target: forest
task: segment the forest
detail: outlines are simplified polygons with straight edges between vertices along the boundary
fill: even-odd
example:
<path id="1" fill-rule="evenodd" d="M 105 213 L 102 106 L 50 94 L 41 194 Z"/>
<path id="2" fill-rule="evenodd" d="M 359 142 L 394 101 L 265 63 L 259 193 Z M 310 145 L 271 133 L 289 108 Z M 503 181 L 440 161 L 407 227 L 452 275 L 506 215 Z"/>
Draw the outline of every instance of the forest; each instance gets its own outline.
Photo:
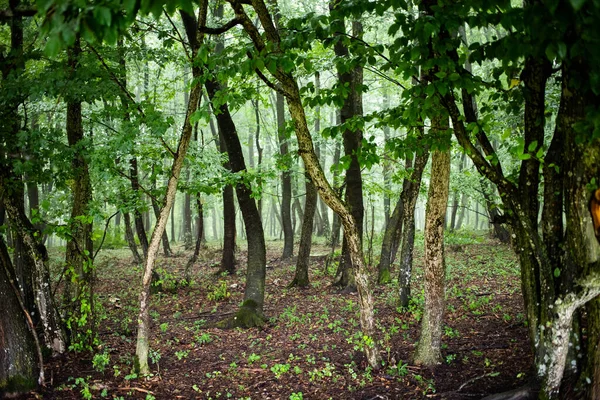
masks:
<path id="1" fill-rule="evenodd" d="M 600 399 L 600 28 L 600 0 L 414 0 L 172 0 L 0 0 L 0 398 L 47 399 L 473 399 Z"/>

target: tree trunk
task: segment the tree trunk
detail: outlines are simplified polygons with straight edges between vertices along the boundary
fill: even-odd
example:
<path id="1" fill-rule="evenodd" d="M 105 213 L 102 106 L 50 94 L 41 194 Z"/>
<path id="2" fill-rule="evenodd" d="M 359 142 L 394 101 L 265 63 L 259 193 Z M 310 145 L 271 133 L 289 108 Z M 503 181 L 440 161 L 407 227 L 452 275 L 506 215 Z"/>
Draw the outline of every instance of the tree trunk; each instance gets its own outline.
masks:
<path id="1" fill-rule="evenodd" d="M 168 179 L 165 197 L 165 202 L 162 206 L 153 231 L 145 262 L 142 289 L 140 293 L 140 310 L 138 318 L 138 329 L 136 350 L 137 364 L 140 374 L 146 374 L 150 373 L 148 362 L 149 342 L 149 303 L 150 287 L 153 269 L 163 232 L 165 231 L 170 210 L 173 205 L 177 191 L 178 180 L 182 169 L 188 148 L 192 138 L 193 128 L 190 119 L 192 115 L 197 109 L 201 99 L 201 85 L 194 85 L 190 90 L 189 102 L 187 106 L 186 115 L 178 145 Z M 188 38 L 191 45 L 193 58 L 197 55 L 199 47 L 204 37 L 196 28 Z M 203 3 L 199 11 L 198 26 L 203 26 L 206 19 L 206 3 Z M 201 74 L 199 68 L 195 66 L 191 69 L 196 80 Z"/>
<path id="2" fill-rule="evenodd" d="M 66 343 L 64 333 L 60 324 L 60 318 L 55 305 L 50 282 L 49 270 L 46 264 L 48 256 L 45 246 L 37 239 L 42 237 L 36 233 L 35 229 L 25 214 L 23 209 L 18 205 L 22 200 L 15 197 L 15 191 L 9 187 L 11 168 L 2 168 L 0 175 L 0 195 L 11 225 L 22 239 L 25 252 L 33 261 L 33 282 L 36 307 L 38 311 L 43 333 L 44 345 L 50 349 L 53 355 L 61 354 L 66 351 Z"/>
<path id="3" fill-rule="evenodd" d="M 297 259 L 295 276 L 289 286 L 290 287 L 307 287 L 309 284 L 309 277 L 308 273 L 310 254 L 312 242 L 312 236 L 314 216 L 317 204 L 318 194 L 316 189 L 310 180 L 307 176 L 306 187 L 305 208 L 298 254 Z"/>
<path id="4" fill-rule="evenodd" d="M 33 327 L 33 322 L 29 325 L 24 312 L 24 304 L 20 300 L 20 296 L 14 276 L 14 272 L 6 246 L 2 237 L 0 235 L 0 297 L 2 301 L 2 307 L 0 307 L 0 331 L 2 335 L 0 358 L 0 395 L 27 391 L 36 387 L 36 380 L 41 380 L 37 383 L 43 384 L 43 371 L 38 371 L 36 364 L 37 359 L 33 337 L 36 333 Z"/>
<path id="5" fill-rule="evenodd" d="M 361 244 L 362 242 L 364 211 L 361 167 L 358 159 L 363 137 L 362 131 L 358 129 L 354 130 L 346 129 L 343 133 L 343 143 L 345 156 L 351 159 L 346 174 L 345 180 L 346 186 L 346 201 L 356 222 Z M 362 96 L 363 72 L 362 66 L 358 65 L 345 73 L 343 68 L 338 68 L 338 77 L 339 85 L 348 87 L 349 91 L 348 95 L 344 100 L 340 113 L 342 124 L 354 117 L 363 115 Z M 351 257 L 349 253 L 348 245 L 342 243 L 342 256 L 340 262 L 340 275 L 337 284 L 346 290 L 355 291 L 355 284 L 353 280 Z M 349 51 L 341 39 L 334 44 L 335 55 L 340 59 L 348 59 Z M 352 25 L 354 37 L 362 37 L 362 26 L 360 22 L 353 20 Z M 343 35 L 345 30 L 343 17 L 336 26 L 337 31 Z"/>
<path id="6" fill-rule="evenodd" d="M 402 216 L 404 212 L 404 205 L 402 197 L 400 197 L 397 202 L 392 213 L 387 222 L 382 242 L 382 246 L 380 255 L 380 259 L 378 267 L 378 284 L 386 284 L 391 282 L 390 268 L 392 261 L 392 251 L 394 239 L 397 234 L 398 230 L 401 230 Z"/>
<path id="7" fill-rule="evenodd" d="M 82 102 L 77 99 L 71 99 L 67 104 L 67 113 L 66 128 L 69 147 L 73 150 L 73 157 L 71 165 L 73 175 L 72 194 L 72 208 L 70 220 L 70 238 L 67 242 L 65 261 L 66 266 L 64 298 L 64 307 L 66 311 L 67 325 L 71 327 L 70 338 L 72 345 L 81 350 L 89 348 L 94 344 L 96 331 L 94 311 L 94 278 L 92 230 L 92 222 L 87 217 L 89 204 L 92 200 L 92 190 L 88 166 L 84 149 L 90 147 L 84 137 L 82 118 Z M 68 62 L 71 74 L 71 78 L 75 83 L 81 50 L 78 38 L 68 53 Z"/>
<path id="8" fill-rule="evenodd" d="M 422 150 L 417 152 L 414 160 L 413 171 L 409 180 L 405 180 L 403 184 L 402 199 L 404 206 L 404 212 L 402 216 L 403 233 L 399 272 L 399 305 L 403 307 L 408 307 L 410 296 L 410 282 L 412 274 L 413 256 L 415 229 L 415 210 L 422 180 L 422 176 L 429 157 L 429 152 L 426 146 Z"/>
<path id="9" fill-rule="evenodd" d="M 336 194 L 327 180 L 314 151 L 314 148 L 297 82 L 290 72 L 286 72 L 279 66 L 274 72 L 274 76 L 282 86 L 293 122 L 298 142 L 298 151 L 304 162 L 305 168 L 321 197 L 340 217 L 344 226 L 345 235 L 347 239 L 354 269 L 360 307 L 360 319 L 363 336 L 365 338 L 364 349 L 368 364 L 375 370 L 380 368 L 380 358 L 377 345 L 376 334 L 373 312 L 373 299 L 369 279 L 369 273 L 365 265 L 360 238 L 356 223 L 351 212 Z M 280 37 L 273 24 L 271 17 L 263 0 L 252 0 L 252 4 L 265 31 L 265 37 L 273 46 L 276 53 L 280 53 Z M 249 18 L 241 4 L 237 3 L 230 3 L 237 17 L 259 51 L 265 46 L 259 31 Z"/>
<path id="10" fill-rule="evenodd" d="M 283 226 L 283 235 L 284 243 L 282 259 L 286 259 L 291 258 L 293 254 L 294 232 L 292 224 L 292 212 L 291 208 L 292 200 L 291 160 L 289 153 L 289 149 L 288 138 L 285 131 L 285 121 L 284 98 L 280 93 L 276 93 L 276 100 L 277 122 L 278 132 L 278 136 L 280 155 L 279 168 L 281 168 L 281 186 L 282 190 L 281 205 L 281 218 Z"/>
<path id="11" fill-rule="evenodd" d="M 125 237 L 129 247 L 132 253 L 134 262 L 136 264 L 140 264 L 143 260 L 138 251 L 137 246 L 134 239 L 134 235 L 133 231 L 131 227 L 131 221 L 130 214 L 126 212 L 123 213 L 125 228 Z"/>
<path id="12" fill-rule="evenodd" d="M 432 168 L 426 214 L 425 237 L 425 266 L 424 270 L 425 280 L 424 286 L 425 290 L 425 302 L 419 342 L 415 351 L 414 360 L 416 364 L 431 366 L 441 363 L 441 341 L 442 327 L 445 303 L 445 285 L 444 234 L 444 223 L 448 198 L 450 163 L 450 156 L 449 151 L 434 151 L 432 157 Z M 443 121 L 437 120 L 438 128 L 445 129 Z"/>

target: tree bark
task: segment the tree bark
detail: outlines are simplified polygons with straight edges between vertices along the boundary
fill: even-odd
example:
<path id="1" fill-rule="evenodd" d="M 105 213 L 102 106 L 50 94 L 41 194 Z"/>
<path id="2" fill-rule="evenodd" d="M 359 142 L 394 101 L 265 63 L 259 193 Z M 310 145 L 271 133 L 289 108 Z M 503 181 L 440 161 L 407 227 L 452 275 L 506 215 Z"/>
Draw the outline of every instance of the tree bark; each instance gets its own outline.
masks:
<path id="1" fill-rule="evenodd" d="M 173 205 L 177 191 L 178 182 L 188 148 L 192 138 L 193 128 L 190 119 L 197 108 L 201 99 L 201 85 L 194 85 L 191 89 L 184 123 L 168 180 L 164 203 L 161 208 L 152 235 L 145 261 L 143 281 L 139 299 L 140 303 L 140 310 L 138 318 L 138 329 L 136 350 L 137 364 L 140 374 L 146 374 L 150 373 L 148 362 L 149 342 L 149 299 L 153 268 L 159 248 L 162 235 L 165 230 L 170 210 Z M 197 29 L 194 35 L 188 38 L 191 44 L 193 59 L 197 55 L 198 49 L 204 37 Z M 203 26 L 206 19 L 206 3 L 203 3 L 199 11 L 198 26 Z M 192 69 L 194 78 L 198 78 L 201 72 L 195 65 Z"/>
<path id="2" fill-rule="evenodd" d="M 445 303 L 445 280 L 444 239 L 445 218 L 448 199 L 450 164 L 450 156 L 449 151 L 434 151 L 432 157 L 432 168 L 426 214 L 425 237 L 425 266 L 424 270 L 425 280 L 424 286 L 425 290 L 425 302 L 419 342 L 415 351 L 414 360 L 416 364 L 431 366 L 441 363 L 441 341 L 442 327 Z M 447 124 L 438 117 L 432 124 L 432 129 L 447 129 Z"/>
<path id="3" fill-rule="evenodd" d="M 343 144 L 345 157 L 350 158 L 350 164 L 346 171 L 345 182 L 346 186 L 345 199 L 356 222 L 360 240 L 362 246 L 364 211 L 362 174 L 358 155 L 362 144 L 363 132 L 359 129 L 353 130 L 347 129 L 343 133 Z M 359 117 L 363 115 L 362 95 L 363 69 L 361 65 L 357 65 L 347 72 L 343 72 L 344 68 L 338 67 L 338 81 L 341 86 L 348 86 L 349 92 L 342 105 L 340 112 L 342 124 L 355 117 Z M 347 242 L 343 241 L 342 246 L 342 254 L 340 262 L 338 285 L 348 291 L 355 291 L 355 286 L 352 271 L 353 267 Z M 344 44 L 343 40 L 338 40 L 333 47 L 337 57 L 342 60 L 347 60 L 350 54 L 349 50 Z M 363 29 L 361 23 L 357 21 L 352 21 L 352 33 L 354 37 L 361 37 Z M 340 34 L 345 35 L 344 19 L 340 18 L 336 28 Z M 330 7 L 335 9 L 335 3 Z"/>
<path id="4" fill-rule="evenodd" d="M 134 235 L 133 231 L 131 227 L 131 220 L 130 215 L 127 211 L 123 213 L 125 228 L 125 236 L 128 246 L 131 251 L 133 256 L 133 260 L 135 264 L 139 264 L 143 262 L 143 260 L 138 251 L 138 249 L 134 239 Z"/>
<path id="5" fill-rule="evenodd" d="M 66 127 L 68 143 L 74 154 L 71 165 L 73 175 L 72 194 L 72 207 L 70 221 L 70 238 L 67 242 L 65 261 L 66 266 L 64 300 L 67 322 L 70 327 L 70 339 L 73 345 L 88 348 L 94 345 L 96 330 L 94 312 L 94 278 L 92 230 L 92 223 L 88 218 L 88 207 L 92 199 L 92 190 L 88 166 L 84 150 L 89 144 L 85 142 L 82 119 L 82 103 L 80 99 L 72 98 L 67 102 L 67 114 Z M 68 52 L 68 62 L 72 79 L 76 82 L 77 71 L 81 50 L 78 38 L 74 45 Z"/>
<path id="6" fill-rule="evenodd" d="M 399 281 L 399 305 L 403 307 L 408 307 L 410 296 L 410 284 L 412 273 L 414 243 L 415 231 L 415 210 L 421 185 L 423 172 L 429 158 L 429 150 L 425 145 L 422 150 L 417 152 L 414 160 L 413 171 L 409 180 L 405 180 L 403 184 L 402 198 L 404 205 L 404 212 L 402 218 L 403 231 L 398 283 Z"/>
<path id="7" fill-rule="evenodd" d="M 0 397 L 5 393 L 17 393 L 27 391 L 36 387 L 36 380 L 41 380 L 37 383 L 43 384 L 43 371 L 38 371 L 36 364 L 37 359 L 33 337 L 36 334 L 32 324 L 28 326 L 23 303 L 19 301 L 20 294 L 18 290 L 13 268 L 10 262 L 10 258 L 3 238 L 0 235 L 0 296 L 3 304 L 0 308 L 0 332 L 2 332 L 2 351 L 0 351 Z"/>
<path id="8" fill-rule="evenodd" d="M 312 236 L 314 216 L 317 204 L 318 194 L 316 189 L 310 180 L 307 176 L 306 187 L 305 208 L 304 212 L 301 235 L 297 259 L 295 276 L 289 286 L 290 287 L 307 287 L 309 284 L 309 277 L 308 273 L 311 247 L 312 243 Z"/>
<path id="9" fill-rule="evenodd" d="M 298 152 L 304 161 L 305 167 L 321 197 L 340 217 L 344 226 L 345 237 L 348 243 L 354 269 L 360 307 L 360 319 L 363 336 L 365 338 L 364 349 L 368 364 L 375 370 L 380 368 L 380 357 L 377 344 L 373 312 L 373 300 L 368 271 L 364 261 L 360 237 L 354 217 L 329 184 L 315 154 L 312 138 L 306 121 L 306 117 L 297 82 L 292 74 L 279 67 L 272 73 L 284 92 L 298 141 Z M 281 54 L 279 35 L 273 24 L 272 19 L 263 0 L 252 0 L 251 4 L 255 10 L 264 30 L 265 39 L 273 46 L 274 54 Z M 265 43 L 261 34 L 245 12 L 241 4 L 233 2 L 231 4 L 236 16 L 251 39 L 255 47 L 259 52 L 265 48 Z"/>

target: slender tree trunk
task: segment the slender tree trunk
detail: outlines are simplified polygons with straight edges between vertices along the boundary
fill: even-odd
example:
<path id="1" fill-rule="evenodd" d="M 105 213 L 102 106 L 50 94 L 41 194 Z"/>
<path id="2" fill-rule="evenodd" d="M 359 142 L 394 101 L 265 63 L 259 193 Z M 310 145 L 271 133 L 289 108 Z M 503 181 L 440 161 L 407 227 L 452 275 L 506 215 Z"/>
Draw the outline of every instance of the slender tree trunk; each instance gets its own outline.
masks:
<path id="1" fill-rule="evenodd" d="M 363 136 L 361 130 L 353 130 L 346 129 L 343 133 L 343 143 L 345 156 L 350 158 L 350 163 L 346 173 L 346 200 L 357 224 L 357 229 L 362 243 L 364 211 L 361 168 L 358 158 Z M 341 122 L 344 123 L 354 117 L 363 115 L 362 96 L 363 70 L 362 66 L 358 65 L 346 72 L 338 68 L 338 75 L 339 85 L 348 86 L 349 92 L 340 110 Z M 338 285 L 348 290 L 355 290 L 355 284 L 353 280 L 351 257 L 349 253 L 348 245 L 343 242 L 342 247 L 342 256 L 340 262 Z M 334 46 L 335 55 L 340 59 L 349 58 L 349 50 L 340 39 Z M 354 37 L 362 37 L 362 26 L 360 22 L 353 20 L 352 25 Z M 343 17 L 335 28 L 342 34 L 345 32 Z M 336 7 L 332 4 L 331 8 Z"/>
<path id="2" fill-rule="evenodd" d="M 160 213 L 153 231 L 145 262 L 142 289 L 140 293 L 140 310 L 138 318 L 138 330 L 136 350 L 136 355 L 140 373 L 145 375 L 150 372 L 148 363 L 149 341 L 149 303 L 150 287 L 153 269 L 163 232 L 166 228 L 168 217 L 176 196 L 179 177 L 182 169 L 188 148 L 192 138 L 193 128 L 190 119 L 192 115 L 197 109 L 201 99 L 201 85 L 195 85 L 191 89 L 182 131 L 169 176 L 165 198 L 165 202 L 160 209 Z M 192 55 L 195 59 L 204 36 L 195 28 L 188 37 L 192 50 Z M 198 13 L 198 21 L 196 26 L 204 26 L 206 20 L 207 4 L 203 2 Z M 198 67 L 193 67 L 192 72 L 195 79 L 199 77 L 201 73 Z"/>
<path id="3" fill-rule="evenodd" d="M 360 237 L 355 220 L 351 212 L 336 194 L 327 180 L 314 151 L 314 148 L 297 82 L 291 73 L 279 68 L 274 72 L 274 76 L 281 85 L 286 94 L 286 99 L 298 141 L 298 152 L 304 160 L 305 168 L 323 200 L 340 216 L 349 247 L 355 274 L 360 310 L 360 319 L 363 336 L 368 339 L 364 349 L 368 364 L 375 370 L 380 368 L 380 357 L 377 345 L 375 326 L 373 312 L 373 300 L 368 271 L 364 261 Z M 252 0 L 252 5 L 266 33 L 266 39 L 273 45 L 276 52 L 280 52 L 280 37 L 273 24 L 271 17 L 263 0 Z M 259 31 L 249 18 L 241 4 L 237 3 L 229 3 L 256 47 L 260 50 L 264 43 Z"/>
<path id="4" fill-rule="evenodd" d="M 450 164 L 450 151 L 434 151 L 432 157 L 432 168 L 426 214 L 425 239 L 425 267 L 424 271 L 425 279 L 425 302 L 419 342 L 415 351 L 414 360 L 416 364 L 431 366 L 441 363 L 441 342 L 442 326 L 445 304 L 445 285 L 444 234 L 444 224 L 448 199 Z M 447 124 L 438 118 L 432 125 L 432 129 L 447 129 Z"/>
<path id="5" fill-rule="evenodd" d="M 131 227 L 131 221 L 130 214 L 126 212 L 123 213 L 125 228 L 125 236 L 128 246 L 132 253 L 134 262 L 135 264 L 139 264 L 144 261 L 139 254 L 137 246 L 134 239 L 134 235 L 133 231 Z"/>
<path id="6" fill-rule="evenodd" d="M 429 151 L 425 145 L 422 150 L 417 152 L 414 160 L 413 171 L 409 180 L 405 180 L 403 184 L 402 199 L 404 204 L 403 223 L 402 246 L 401 251 L 399 273 L 399 305 L 403 307 L 408 307 L 410 296 L 410 284 L 412 273 L 414 243 L 415 231 L 415 210 L 421 185 L 423 172 L 429 158 Z"/>
<path id="7" fill-rule="evenodd" d="M 292 223 L 293 218 L 291 205 L 292 201 L 291 158 L 290 160 L 288 138 L 285 131 L 285 119 L 284 98 L 280 93 L 276 93 L 276 100 L 277 121 L 278 133 L 278 137 L 280 154 L 281 182 L 282 191 L 281 204 L 281 218 L 283 226 L 284 243 L 282 259 L 287 259 L 293 256 L 294 229 Z"/>
<path id="8" fill-rule="evenodd" d="M 316 189 L 308 177 L 307 176 L 306 187 L 305 207 L 300 241 L 295 274 L 294 278 L 289 286 L 292 287 L 307 287 L 309 284 L 309 278 L 308 271 L 311 247 L 312 243 L 312 236 L 314 216 L 317 204 L 318 194 Z"/>

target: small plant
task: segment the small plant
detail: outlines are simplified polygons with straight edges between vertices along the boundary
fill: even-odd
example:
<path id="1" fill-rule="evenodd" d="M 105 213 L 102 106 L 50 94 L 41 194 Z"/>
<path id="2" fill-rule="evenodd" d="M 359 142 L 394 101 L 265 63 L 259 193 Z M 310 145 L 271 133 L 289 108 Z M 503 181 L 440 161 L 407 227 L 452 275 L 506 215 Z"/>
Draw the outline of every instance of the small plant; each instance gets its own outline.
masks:
<path id="1" fill-rule="evenodd" d="M 102 353 L 95 354 L 92 361 L 93 367 L 96 371 L 103 373 L 106 367 L 109 363 L 110 361 L 110 357 L 108 353 L 104 352 Z"/>
<path id="2" fill-rule="evenodd" d="M 289 363 L 283 364 L 278 363 L 274 365 L 269 369 L 275 374 L 276 379 L 277 378 L 278 380 L 281 376 L 289 371 L 291 367 Z"/>
<path id="3" fill-rule="evenodd" d="M 297 392 L 299 393 L 291 393 L 289 397 L 289 400 L 303 400 L 303 393 L 301 392 Z"/>
<path id="4" fill-rule="evenodd" d="M 446 362 L 447 364 L 451 364 L 455 359 L 456 361 L 456 354 L 450 354 L 446 356 Z"/>
<path id="5" fill-rule="evenodd" d="M 93 398 L 92 394 L 90 390 L 89 384 L 85 378 L 80 377 L 75 379 L 75 383 L 74 387 L 78 387 L 77 386 L 81 387 L 80 392 L 82 396 L 83 399 L 88 400 L 89 400 Z"/>
<path id="6" fill-rule="evenodd" d="M 195 339 L 198 344 L 203 345 L 211 343 L 213 340 L 209 333 L 205 332 L 200 335 L 196 335 Z"/>
<path id="7" fill-rule="evenodd" d="M 169 324 L 170 323 L 167 322 L 160 324 L 160 329 L 162 333 L 164 333 L 168 330 Z"/>
<path id="8" fill-rule="evenodd" d="M 448 326 L 444 326 L 444 335 L 445 335 L 449 338 L 456 338 L 460 337 L 460 335 L 459 331 Z"/>
<path id="9" fill-rule="evenodd" d="M 408 370 L 408 364 L 406 364 L 401 361 L 399 363 L 389 368 L 388 369 L 388 374 L 392 376 L 403 377 L 407 375 L 409 371 Z"/>
<path id="10" fill-rule="evenodd" d="M 260 360 L 261 358 L 261 356 L 254 353 L 253 353 L 248 356 L 248 364 L 253 364 L 255 362 Z"/>
<path id="11" fill-rule="evenodd" d="M 208 300 L 213 301 L 220 301 L 228 299 L 232 295 L 228 290 L 228 286 L 226 280 L 219 280 L 218 284 L 211 287 L 207 295 Z"/>
<path id="12" fill-rule="evenodd" d="M 180 351 L 176 351 L 175 354 L 178 359 L 178 360 L 182 360 L 183 358 L 187 358 L 189 354 L 190 351 L 188 350 L 182 350 Z"/>

